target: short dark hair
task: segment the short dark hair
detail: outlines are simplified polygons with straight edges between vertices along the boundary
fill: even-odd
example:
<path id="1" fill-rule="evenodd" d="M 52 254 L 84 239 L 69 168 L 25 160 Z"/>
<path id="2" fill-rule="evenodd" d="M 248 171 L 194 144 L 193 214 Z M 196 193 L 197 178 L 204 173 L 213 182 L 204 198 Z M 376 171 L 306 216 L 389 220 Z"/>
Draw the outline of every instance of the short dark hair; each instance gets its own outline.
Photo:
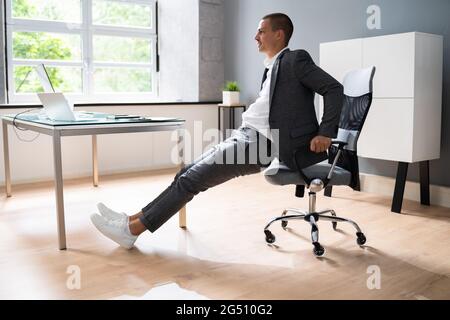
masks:
<path id="1" fill-rule="evenodd" d="M 286 14 L 280 13 L 273 13 L 267 15 L 263 17 L 263 21 L 264 20 L 268 19 L 269 20 L 272 27 L 272 31 L 283 30 L 285 35 L 285 43 L 286 47 L 288 45 L 293 33 L 294 29 L 293 23 L 292 22 L 290 18 Z"/>

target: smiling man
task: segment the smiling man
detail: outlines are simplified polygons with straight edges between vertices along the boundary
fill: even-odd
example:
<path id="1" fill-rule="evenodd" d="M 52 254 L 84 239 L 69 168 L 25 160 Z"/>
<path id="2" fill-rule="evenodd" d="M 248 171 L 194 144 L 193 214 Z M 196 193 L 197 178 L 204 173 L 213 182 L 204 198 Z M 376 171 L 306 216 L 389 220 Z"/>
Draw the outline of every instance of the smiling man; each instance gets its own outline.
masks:
<path id="1" fill-rule="evenodd" d="M 286 14 L 274 13 L 263 17 L 259 24 L 255 38 L 259 51 L 265 55 L 263 78 L 260 91 L 256 100 L 242 116 L 242 126 L 233 132 L 230 138 L 219 144 L 177 173 L 171 185 L 137 214 L 132 216 L 114 211 L 102 204 L 98 204 L 99 214 L 93 214 L 90 219 L 100 232 L 123 247 L 130 249 L 140 234 L 147 230 L 153 233 L 197 194 L 236 177 L 257 173 L 276 156 L 288 166 L 294 169 L 311 165 L 327 159 L 326 151 L 331 143 L 331 139 L 337 136 L 339 121 L 343 98 L 343 88 L 341 84 L 317 66 L 305 50 L 292 51 L 287 48 L 294 29 L 291 19 Z M 316 92 L 324 97 L 324 113 L 320 126 L 317 121 L 314 105 L 314 96 Z M 302 159 L 294 157 L 294 151 L 301 149 L 301 153 L 296 153 Z M 236 158 L 236 153 L 244 155 L 243 159 Z"/>

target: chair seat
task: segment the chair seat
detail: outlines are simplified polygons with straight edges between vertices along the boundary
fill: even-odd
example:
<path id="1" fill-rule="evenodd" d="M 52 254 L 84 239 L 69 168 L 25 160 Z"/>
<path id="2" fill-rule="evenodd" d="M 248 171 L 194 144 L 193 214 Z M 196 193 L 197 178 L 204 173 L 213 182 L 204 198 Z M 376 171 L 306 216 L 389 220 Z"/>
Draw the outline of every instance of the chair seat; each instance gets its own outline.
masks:
<path id="1" fill-rule="evenodd" d="M 276 185 L 305 185 L 306 183 L 299 173 L 296 171 L 291 169 L 277 159 L 274 159 L 268 168 L 263 171 L 264 176 L 269 183 Z M 313 179 L 318 178 L 322 180 L 326 178 L 331 168 L 331 164 L 326 162 L 322 162 L 303 169 L 303 171 L 308 178 Z M 351 173 L 343 168 L 336 166 L 332 177 L 328 185 L 349 185 L 351 181 Z"/>

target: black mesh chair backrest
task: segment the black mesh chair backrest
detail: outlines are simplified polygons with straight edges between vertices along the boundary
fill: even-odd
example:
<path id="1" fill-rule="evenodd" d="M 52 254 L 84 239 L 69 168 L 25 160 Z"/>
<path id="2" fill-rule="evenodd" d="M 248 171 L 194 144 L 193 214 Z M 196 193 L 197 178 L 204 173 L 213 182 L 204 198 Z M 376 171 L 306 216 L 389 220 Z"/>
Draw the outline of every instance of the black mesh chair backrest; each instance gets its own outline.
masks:
<path id="1" fill-rule="evenodd" d="M 360 69 L 349 71 L 344 78 L 343 84 L 344 88 L 344 100 L 340 119 L 338 135 L 336 140 L 347 142 L 337 164 L 338 166 L 352 172 L 352 180 L 350 186 L 356 190 L 360 189 L 358 160 L 357 155 L 357 142 L 372 102 L 373 82 L 373 78 L 375 74 L 375 67 Z M 329 150 L 329 162 L 332 163 L 337 152 L 337 147 L 331 146 Z"/>

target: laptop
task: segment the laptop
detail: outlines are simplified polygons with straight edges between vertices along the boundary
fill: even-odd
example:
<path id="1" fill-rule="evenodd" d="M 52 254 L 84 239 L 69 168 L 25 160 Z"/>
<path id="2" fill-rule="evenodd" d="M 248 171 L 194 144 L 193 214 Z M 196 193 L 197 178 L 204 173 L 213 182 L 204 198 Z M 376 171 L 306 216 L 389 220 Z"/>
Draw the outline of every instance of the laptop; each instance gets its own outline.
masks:
<path id="1" fill-rule="evenodd" d="M 93 119 L 85 116 L 81 117 L 73 111 L 73 105 L 68 102 L 63 93 L 59 93 L 55 92 L 54 87 L 49 76 L 44 64 L 39 64 L 41 65 L 36 66 L 36 70 L 39 76 L 40 81 L 46 93 L 37 93 L 40 100 L 43 105 L 45 114 L 50 120 L 55 121 L 89 121 Z"/>
<path id="2" fill-rule="evenodd" d="M 43 105 L 45 114 L 50 120 L 57 121 L 93 121 L 92 117 L 81 117 L 73 111 L 73 105 L 68 102 L 63 93 L 58 93 L 55 92 L 51 93 L 39 93 L 37 94 L 40 100 Z"/>

